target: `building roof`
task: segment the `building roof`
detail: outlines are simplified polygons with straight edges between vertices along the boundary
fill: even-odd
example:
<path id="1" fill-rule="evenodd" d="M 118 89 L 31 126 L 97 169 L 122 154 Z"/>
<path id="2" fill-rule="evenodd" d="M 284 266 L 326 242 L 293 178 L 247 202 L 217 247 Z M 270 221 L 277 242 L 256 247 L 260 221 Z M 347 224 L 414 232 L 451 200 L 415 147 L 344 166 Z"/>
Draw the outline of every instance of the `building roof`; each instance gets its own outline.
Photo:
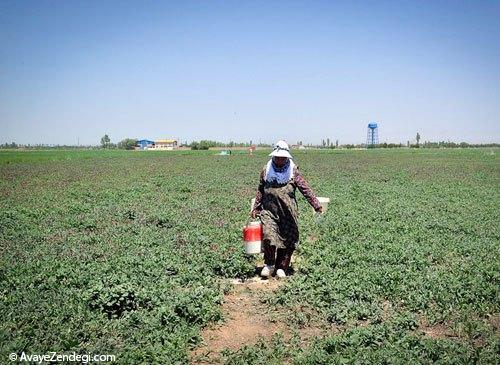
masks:
<path id="1" fill-rule="evenodd" d="M 173 143 L 177 142 L 177 140 L 173 140 L 171 139 L 169 140 L 158 140 L 154 143 Z"/>

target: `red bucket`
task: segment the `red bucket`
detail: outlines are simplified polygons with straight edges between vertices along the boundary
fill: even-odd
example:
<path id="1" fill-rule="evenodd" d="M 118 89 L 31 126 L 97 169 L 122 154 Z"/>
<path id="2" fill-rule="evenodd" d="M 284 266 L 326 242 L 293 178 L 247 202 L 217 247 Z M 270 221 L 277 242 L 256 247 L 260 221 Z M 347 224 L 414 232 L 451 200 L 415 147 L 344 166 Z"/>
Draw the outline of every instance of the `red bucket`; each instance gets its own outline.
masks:
<path id="1" fill-rule="evenodd" d="M 243 236 L 245 248 L 245 252 L 249 254 L 257 254 L 261 252 L 262 238 L 262 225 L 260 221 L 253 221 L 255 222 L 250 222 L 247 226 L 243 228 Z"/>

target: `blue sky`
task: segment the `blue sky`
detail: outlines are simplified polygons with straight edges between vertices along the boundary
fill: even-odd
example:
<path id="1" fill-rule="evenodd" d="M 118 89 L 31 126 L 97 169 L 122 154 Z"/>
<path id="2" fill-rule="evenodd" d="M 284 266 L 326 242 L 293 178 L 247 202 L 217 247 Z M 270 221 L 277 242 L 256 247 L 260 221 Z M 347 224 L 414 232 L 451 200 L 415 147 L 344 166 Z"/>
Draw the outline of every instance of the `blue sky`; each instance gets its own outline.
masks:
<path id="1" fill-rule="evenodd" d="M 444 140 L 500 143 L 500 1 L 103 1 L 14 1 L 0 0 L 0 142 L 64 144 L 97 144 L 106 132 L 115 143 L 125 137 L 153 139 L 175 137 L 183 141 L 202 140 L 270 142 L 283 138 L 291 142 L 319 143 L 326 138 L 344 143 L 365 142 L 368 121 L 379 121 L 381 141 L 406 143 L 419 132 L 423 140 Z"/>

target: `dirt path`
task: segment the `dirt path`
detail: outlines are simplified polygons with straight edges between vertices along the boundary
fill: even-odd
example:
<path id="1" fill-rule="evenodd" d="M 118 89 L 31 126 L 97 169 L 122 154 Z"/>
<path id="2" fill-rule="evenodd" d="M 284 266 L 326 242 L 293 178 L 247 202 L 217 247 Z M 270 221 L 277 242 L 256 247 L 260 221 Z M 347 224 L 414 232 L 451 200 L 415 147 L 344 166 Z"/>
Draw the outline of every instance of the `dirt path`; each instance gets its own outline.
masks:
<path id="1" fill-rule="evenodd" d="M 332 331 L 332 327 L 325 327 L 319 322 L 312 320 L 305 326 L 298 327 L 291 322 L 289 309 L 278 307 L 269 307 L 264 300 L 275 292 L 291 278 L 279 279 L 273 277 L 269 279 L 263 279 L 256 277 L 242 283 L 236 280 L 232 280 L 233 288 L 225 297 L 222 306 L 222 310 L 225 322 L 204 328 L 201 333 L 203 342 L 190 353 L 190 364 L 202 365 L 209 364 L 221 364 L 223 360 L 221 356 L 223 349 L 237 350 L 246 345 L 253 345 L 260 339 L 270 340 L 273 335 L 279 332 L 283 334 L 285 341 L 289 341 L 292 336 L 292 332 L 299 333 L 301 346 L 307 346 L 311 339 L 323 336 Z"/>
<path id="2" fill-rule="evenodd" d="M 191 353 L 191 364 L 216 364 L 221 363 L 220 353 L 225 349 L 237 350 L 244 346 L 256 343 L 259 338 L 269 338 L 277 332 L 287 332 L 287 328 L 284 323 L 273 321 L 268 314 L 268 309 L 263 301 L 268 294 L 277 290 L 283 282 L 273 278 L 266 280 L 254 278 L 243 283 L 233 282 L 233 290 L 226 295 L 222 307 L 223 315 L 226 320 L 224 323 L 208 327 L 202 331 L 203 343 Z"/>

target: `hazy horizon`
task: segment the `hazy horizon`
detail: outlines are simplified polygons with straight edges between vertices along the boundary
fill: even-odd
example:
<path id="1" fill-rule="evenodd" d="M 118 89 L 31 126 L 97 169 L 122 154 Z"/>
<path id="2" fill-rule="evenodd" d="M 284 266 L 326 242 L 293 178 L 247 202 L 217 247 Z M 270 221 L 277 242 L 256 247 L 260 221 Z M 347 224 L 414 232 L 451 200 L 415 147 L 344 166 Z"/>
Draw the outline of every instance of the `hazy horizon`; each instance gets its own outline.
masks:
<path id="1" fill-rule="evenodd" d="M 181 141 L 205 140 L 268 143 L 283 139 L 294 145 L 297 141 L 319 145 L 324 138 L 342 144 L 365 143 L 367 123 L 378 121 L 380 143 L 405 143 L 419 133 L 422 141 L 446 141 L 476 143 L 499 143 L 500 137 L 500 1 L 371 2 L 353 1 L 196 2 L 80 1 L 1 1 L 0 6 L 0 143 L 37 144 L 96 145 L 106 133 L 115 144 L 124 138 L 153 139 L 177 138 Z"/>
<path id="2" fill-rule="evenodd" d="M 80 143 L 77 139 L 77 142 L 65 144 L 61 143 L 20 143 L 13 141 L 0 143 L 0 145 L 9 145 L 13 143 L 20 147 L 37 147 L 35 146 L 50 147 L 64 146 L 71 147 L 101 147 L 102 145 L 100 141 L 86 144 Z M 239 141 L 231 140 L 227 141 L 219 140 L 207 140 L 210 141 L 228 145 L 232 143 L 237 147 L 242 144 L 249 144 L 257 146 L 262 145 L 272 147 L 277 140 L 269 141 L 260 140 Z M 423 147 L 425 143 L 438 143 L 442 142 L 459 144 L 464 142 L 470 145 L 483 145 L 500 144 L 499 142 L 470 142 L 462 140 L 425 140 L 421 139 L 419 144 Z M 323 139 L 317 142 L 307 142 L 300 140 L 294 141 L 283 139 L 291 146 L 299 146 L 301 141 L 304 146 L 322 146 Z M 338 141 L 334 139 L 330 139 L 330 146 L 335 146 L 337 141 L 339 146 L 352 145 L 366 145 L 366 139 L 360 142 L 351 143 Z M 380 141 L 379 144 L 387 143 L 388 144 L 401 144 L 405 147 L 408 142 L 413 145 L 416 144 L 416 139 L 414 138 L 406 141 Z M 191 145 L 192 142 L 199 142 L 207 139 L 189 140 L 183 140 L 177 139 L 180 146 L 186 146 Z M 129 138 L 139 140 L 144 139 L 155 141 L 164 138 L 135 138 L 131 137 Z M 110 137 L 110 143 L 116 145 L 123 140 L 115 140 Z M 324 138 L 325 143 L 326 145 L 328 138 Z M 125 137 L 125 139 L 130 137 Z"/>

